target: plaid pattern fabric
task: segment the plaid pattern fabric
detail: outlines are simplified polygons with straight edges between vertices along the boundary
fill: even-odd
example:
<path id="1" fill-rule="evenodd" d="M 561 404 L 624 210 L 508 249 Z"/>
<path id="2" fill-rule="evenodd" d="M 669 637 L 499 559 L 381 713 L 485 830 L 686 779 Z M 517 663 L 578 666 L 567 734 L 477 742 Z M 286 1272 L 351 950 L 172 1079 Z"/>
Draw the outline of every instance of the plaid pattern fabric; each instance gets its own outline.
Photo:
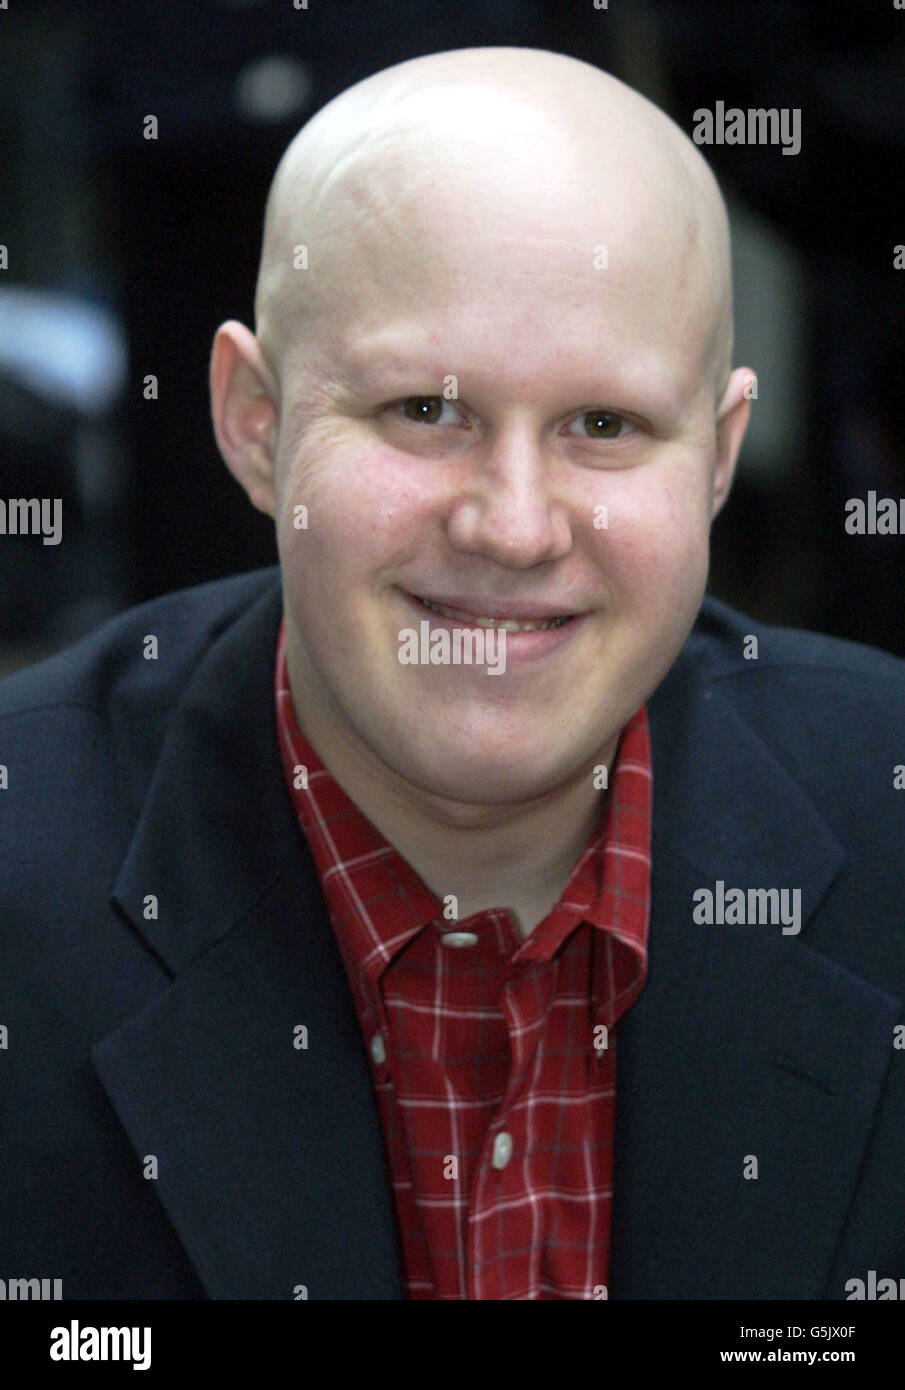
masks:
<path id="1" fill-rule="evenodd" d="M 652 773 L 646 706 L 637 711 L 623 731 L 598 824 L 556 905 L 523 942 L 508 911 L 493 907 L 458 922 L 444 921 L 442 903 L 345 794 L 301 733 L 293 707 L 285 662 L 285 629 L 280 624 L 275 675 L 276 722 L 289 792 L 317 870 L 369 1055 L 393 1185 L 407 1294 L 412 1299 L 585 1299 L 607 1297 L 616 1083 L 617 1021 L 641 991 L 646 977 L 649 906 Z M 455 944 L 465 931 L 477 937 L 475 944 Z"/>

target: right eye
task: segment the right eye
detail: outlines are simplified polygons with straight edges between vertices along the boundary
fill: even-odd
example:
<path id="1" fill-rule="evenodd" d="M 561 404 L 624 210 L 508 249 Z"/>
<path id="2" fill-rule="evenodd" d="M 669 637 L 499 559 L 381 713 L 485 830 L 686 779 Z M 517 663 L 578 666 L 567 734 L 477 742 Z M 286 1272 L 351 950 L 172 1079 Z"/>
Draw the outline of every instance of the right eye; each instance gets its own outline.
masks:
<path id="1" fill-rule="evenodd" d="M 441 396 L 413 396 L 396 403 L 388 408 L 392 410 L 402 410 L 406 419 L 412 422 L 430 425 L 452 423 L 461 423 L 460 417 L 451 403 Z M 449 420 L 441 419 L 444 406 L 449 406 L 453 411 L 453 418 Z"/>

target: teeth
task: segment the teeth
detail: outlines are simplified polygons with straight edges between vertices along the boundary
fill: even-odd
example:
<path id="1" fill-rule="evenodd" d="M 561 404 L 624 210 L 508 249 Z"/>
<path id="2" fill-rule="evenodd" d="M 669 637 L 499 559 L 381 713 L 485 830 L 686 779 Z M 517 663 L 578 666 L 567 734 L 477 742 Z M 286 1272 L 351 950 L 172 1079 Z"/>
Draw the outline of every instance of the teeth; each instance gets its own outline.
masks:
<path id="1" fill-rule="evenodd" d="M 471 626 L 477 626 L 511 632 L 524 632 L 549 629 L 561 626 L 569 620 L 568 615 L 545 621 L 521 621 L 513 619 L 504 619 L 480 616 L 471 616 L 421 598 L 420 602 L 429 609 L 449 619 L 466 622 Z"/>

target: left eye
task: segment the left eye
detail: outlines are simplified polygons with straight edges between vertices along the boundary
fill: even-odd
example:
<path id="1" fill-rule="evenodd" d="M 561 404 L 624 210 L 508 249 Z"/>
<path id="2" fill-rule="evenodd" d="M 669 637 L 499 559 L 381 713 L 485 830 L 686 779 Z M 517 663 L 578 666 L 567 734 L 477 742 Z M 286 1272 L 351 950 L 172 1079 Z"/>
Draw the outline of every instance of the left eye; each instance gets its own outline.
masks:
<path id="1" fill-rule="evenodd" d="M 585 412 L 574 420 L 572 424 L 581 423 L 587 432 L 586 437 L 597 439 L 613 439 L 619 437 L 623 432 L 623 428 L 629 428 L 629 422 L 619 414 L 603 410 L 594 409 Z"/>
<path id="2" fill-rule="evenodd" d="M 402 409 L 406 418 L 411 421 L 431 425 L 441 423 L 453 423 L 458 422 L 460 418 L 451 403 L 440 396 L 409 397 L 396 404 Z M 448 406 L 452 412 L 452 419 L 444 421 L 442 415 L 444 406 Z"/>

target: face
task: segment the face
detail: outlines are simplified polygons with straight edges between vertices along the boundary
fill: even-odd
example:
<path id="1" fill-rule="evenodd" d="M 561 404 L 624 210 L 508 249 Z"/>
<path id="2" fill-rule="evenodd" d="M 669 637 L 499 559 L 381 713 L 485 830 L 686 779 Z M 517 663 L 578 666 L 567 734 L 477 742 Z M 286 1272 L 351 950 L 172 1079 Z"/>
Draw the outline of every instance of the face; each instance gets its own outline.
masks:
<path id="1" fill-rule="evenodd" d="M 408 786 L 451 801 L 495 805 L 531 800 L 588 773 L 669 669 L 693 624 L 706 584 L 716 453 L 714 382 L 706 370 L 706 328 L 679 235 L 669 235 L 649 207 L 636 213 L 612 196 L 599 206 L 576 194 L 575 172 L 551 162 L 540 208 L 536 166 L 476 188 L 474 173 L 363 191 L 336 223 L 332 251 L 354 277 L 286 352 L 276 457 L 276 515 L 293 691 L 302 726 L 313 743 L 344 747 Z M 491 675 L 487 665 L 401 663 L 400 635 L 404 630 L 473 628 L 477 617 L 506 622 L 505 671 Z M 533 632 L 512 627 L 527 621 L 556 624 Z M 298 506 L 307 508 L 307 528 L 297 529 Z"/>

